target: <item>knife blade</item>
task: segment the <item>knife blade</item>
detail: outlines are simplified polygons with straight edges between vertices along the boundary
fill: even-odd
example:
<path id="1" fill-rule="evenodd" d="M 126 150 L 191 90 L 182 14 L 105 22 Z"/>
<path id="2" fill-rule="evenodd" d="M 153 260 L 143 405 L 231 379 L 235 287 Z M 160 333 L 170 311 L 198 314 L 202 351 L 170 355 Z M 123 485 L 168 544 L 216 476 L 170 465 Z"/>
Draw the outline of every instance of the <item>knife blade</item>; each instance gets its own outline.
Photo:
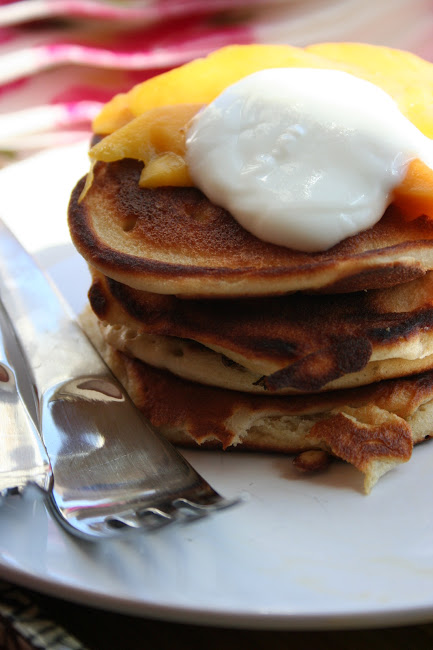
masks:
<path id="1" fill-rule="evenodd" d="M 4 497 L 10 494 L 21 493 L 29 484 L 33 484 L 45 491 L 49 491 L 52 483 L 52 472 L 50 462 L 36 426 L 31 416 L 23 395 L 27 395 L 29 402 L 31 398 L 28 380 L 28 368 L 8 317 L 0 301 L 0 496 Z"/>

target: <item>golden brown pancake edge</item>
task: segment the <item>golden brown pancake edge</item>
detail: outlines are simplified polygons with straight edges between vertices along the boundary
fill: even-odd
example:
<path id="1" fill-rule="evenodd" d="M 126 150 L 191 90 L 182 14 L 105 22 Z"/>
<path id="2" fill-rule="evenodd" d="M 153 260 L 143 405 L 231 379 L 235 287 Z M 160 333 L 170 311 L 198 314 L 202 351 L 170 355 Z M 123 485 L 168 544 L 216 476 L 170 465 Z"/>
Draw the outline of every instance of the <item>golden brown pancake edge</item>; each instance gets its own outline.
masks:
<path id="1" fill-rule="evenodd" d="M 410 222 L 406 221 L 394 206 L 390 206 L 380 221 L 372 228 L 347 239 L 327 251 L 319 253 L 303 253 L 261 241 L 243 229 L 227 211 L 213 204 L 196 188 L 169 187 L 142 189 L 137 185 L 142 164 L 132 160 L 124 160 L 114 163 L 97 163 L 93 183 L 82 203 L 77 202 L 84 184 L 83 178 L 73 191 L 69 207 L 69 226 L 74 245 L 87 261 L 108 276 L 122 283 L 145 291 L 195 297 L 235 297 L 277 295 L 297 291 L 349 292 L 391 286 L 417 278 L 433 267 L 433 221 L 423 217 Z"/>
<path id="2" fill-rule="evenodd" d="M 150 339 L 143 335 L 156 336 L 164 365 L 164 336 L 168 356 L 171 349 L 184 357 L 183 366 L 186 370 L 189 357 L 193 363 L 212 363 L 212 375 L 216 378 L 221 372 L 211 354 L 218 354 L 222 365 L 231 361 L 254 374 L 250 390 L 255 391 L 260 387 L 271 392 L 312 392 L 360 385 L 385 378 L 417 373 L 432 367 L 433 353 L 433 271 L 412 282 L 391 288 L 350 294 L 322 295 L 293 294 L 285 297 L 220 300 L 188 300 L 138 291 L 111 279 L 91 268 L 93 279 L 89 294 L 90 305 L 100 320 L 112 326 L 109 335 L 112 343 L 117 337 L 119 349 L 134 350 L 134 355 L 148 362 Z M 234 386 L 237 390 L 245 390 L 245 379 L 235 367 L 231 376 L 237 375 L 242 382 L 242 388 Z M 204 383 L 212 384 L 212 377 L 204 381 L 204 368 L 200 375 Z M 190 345 L 193 341 L 199 344 L 202 354 Z"/>
<path id="3" fill-rule="evenodd" d="M 253 395 L 195 384 L 126 356 L 105 343 L 99 332 L 96 319 L 89 309 L 83 320 L 84 327 L 114 373 L 124 385 L 134 402 L 156 428 L 173 442 L 195 446 L 208 445 L 224 448 L 235 446 L 242 449 L 290 453 L 301 452 L 310 449 L 323 450 L 351 464 L 365 474 L 365 488 L 368 492 L 381 475 L 393 467 L 410 459 L 413 444 L 430 437 L 433 430 L 431 415 L 433 410 L 433 373 L 429 372 L 409 378 L 390 380 L 359 388 L 307 396 L 274 397 Z"/>

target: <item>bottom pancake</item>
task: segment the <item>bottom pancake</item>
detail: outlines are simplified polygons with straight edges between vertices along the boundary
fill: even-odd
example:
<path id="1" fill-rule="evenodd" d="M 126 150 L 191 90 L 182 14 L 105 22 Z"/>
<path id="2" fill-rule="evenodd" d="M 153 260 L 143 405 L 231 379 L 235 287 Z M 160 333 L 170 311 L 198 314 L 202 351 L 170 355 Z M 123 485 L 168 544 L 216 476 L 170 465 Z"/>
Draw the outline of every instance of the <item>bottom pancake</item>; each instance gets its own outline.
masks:
<path id="1" fill-rule="evenodd" d="M 182 379 L 127 356 L 104 341 L 95 317 L 89 309 L 83 317 L 83 326 L 111 369 L 123 384 L 137 406 L 160 432 L 175 444 L 214 446 L 225 449 L 233 445 L 242 449 L 289 453 L 298 453 L 310 450 L 322 450 L 351 464 L 365 474 L 364 488 L 367 494 L 381 476 L 397 465 L 410 459 L 413 445 L 433 435 L 433 372 L 402 379 L 394 379 L 358 388 L 313 395 L 281 396 L 256 395 L 206 386 Z"/>

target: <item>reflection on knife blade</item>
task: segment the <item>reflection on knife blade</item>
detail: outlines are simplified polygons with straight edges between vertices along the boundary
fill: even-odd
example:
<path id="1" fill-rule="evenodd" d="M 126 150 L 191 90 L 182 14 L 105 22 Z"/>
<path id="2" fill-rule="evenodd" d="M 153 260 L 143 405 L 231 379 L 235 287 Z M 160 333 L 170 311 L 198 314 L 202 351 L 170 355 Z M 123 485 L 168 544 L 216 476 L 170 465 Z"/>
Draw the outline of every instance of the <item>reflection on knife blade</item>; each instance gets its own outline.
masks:
<path id="1" fill-rule="evenodd" d="M 19 345 L 8 317 L 0 302 L 0 496 L 23 491 L 28 484 L 34 484 L 45 490 L 49 490 L 52 482 L 51 466 L 45 449 L 27 406 L 31 407 L 32 398 L 28 371 Z M 25 395 L 28 403 L 23 400 Z"/>

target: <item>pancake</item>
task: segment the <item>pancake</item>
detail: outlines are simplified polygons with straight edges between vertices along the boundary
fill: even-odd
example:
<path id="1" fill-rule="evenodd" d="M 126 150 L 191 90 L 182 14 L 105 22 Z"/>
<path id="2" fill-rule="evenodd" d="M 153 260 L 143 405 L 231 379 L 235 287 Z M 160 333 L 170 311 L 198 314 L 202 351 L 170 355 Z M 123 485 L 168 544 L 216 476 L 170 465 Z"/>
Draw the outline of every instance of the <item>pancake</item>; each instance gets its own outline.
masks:
<path id="1" fill-rule="evenodd" d="M 94 169 L 94 180 L 84 199 L 78 202 L 85 182 L 83 178 L 73 191 L 69 207 L 69 224 L 72 240 L 80 254 L 93 266 L 112 279 L 143 291 L 192 297 L 237 297 L 278 295 L 299 291 L 323 291 L 327 293 L 341 293 L 393 286 L 420 277 L 433 268 L 433 221 L 423 216 L 408 222 L 392 204 L 378 223 L 373 227 L 347 239 L 326 251 L 317 253 L 305 253 L 267 243 L 258 239 L 243 229 L 227 211 L 213 204 L 197 188 L 177 187 L 140 188 L 138 183 L 143 163 L 125 159 L 114 163 L 97 163 Z"/>
<path id="2" fill-rule="evenodd" d="M 279 67 L 340 69 L 378 85 L 394 99 L 402 113 L 426 137 L 432 137 L 429 90 L 433 66 L 407 53 L 357 44 L 322 44 L 314 55 L 298 48 L 250 46 L 229 48 L 155 78 L 113 99 L 93 123 L 94 131 L 102 141 L 90 150 L 91 170 L 74 188 L 67 213 L 72 242 L 90 267 L 94 279 L 88 295 L 92 308 L 83 317 L 83 327 L 143 413 L 171 441 L 184 446 L 296 453 L 298 468 L 321 467 L 330 454 L 364 472 L 366 493 L 385 472 L 410 459 L 413 445 L 433 435 L 433 173 L 421 145 L 407 151 L 398 126 L 383 134 L 389 113 L 376 131 L 363 128 L 375 125 L 381 110 L 362 100 L 352 107 L 368 106 L 371 114 L 360 115 L 358 146 L 333 150 L 334 140 L 322 146 L 324 174 L 317 139 L 302 141 L 299 155 L 286 150 L 291 134 L 282 123 L 271 157 L 280 170 L 306 159 L 307 173 L 299 189 L 296 174 L 278 184 L 270 173 L 259 174 L 245 194 L 256 221 L 269 215 L 269 203 L 258 209 L 257 190 L 265 181 L 283 206 L 289 196 L 297 227 L 308 226 L 308 212 L 322 204 L 311 190 L 324 180 L 330 225 L 336 215 L 348 224 L 363 205 L 373 209 L 365 226 L 381 216 L 376 224 L 321 252 L 303 252 L 263 241 L 244 229 L 220 203 L 230 207 L 241 218 L 240 203 L 231 201 L 240 187 L 226 188 L 228 154 L 215 158 L 209 176 L 213 181 L 226 170 L 216 192 L 196 174 L 209 151 L 219 151 L 224 135 L 218 125 L 215 140 L 195 157 L 190 125 L 200 105 L 208 105 L 225 89 L 252 72 Z M 328 132 L 345 137 L 351 130 L 337 112 L 352 93 L 345 90 L 330 121 L 319 107 L 317 127 Z M 243 179 L 270 150 L 267 140 L 229 179 Z M 311 225 L 297 242 L 299 248 L 322 248 L 339 237 L 309 245 L 305 239 L 313 233 Z M 256 133 L 247 120 L 234 127 L 235 141 L 240 132 L 251 143 Z M 295 239 L 274 238 L 272 221 L 262 237 L 295 246 Z M 350 179 L 366 181 L 364 190 L 349 194 Z M 304 116 L 290 113 L 288 124 L 304 125 Z M 261 112 L 252 116 L 252 127 L 266 125 Z M 397 176 L 401 156 L 408 157 L 404 177 Z M 374 198 L 375 181 L 382 183 L 391 171 L 392 176 Z M 258 107 L 270 112 L 272 124 L 276 106 Z M 214 203 L 193 184 L 206 188 Z M 336 208 L 342 194 L 344 209 Z"/>
<path id="3" fill-rule="evenodd" d="M 282 297 L 235 300 L 186 300 L 136 290 L 109 278 L 92 268 L 93 281 L 89 293 L 90 304 L 99 319 L 105 323 L 103 334 L 109 343 L 120 350 L 158 367 L 165 368 L 185 378 L 230 389 L 252 392 L 313 392 L 359 386 L 384 379 L 412 374 L 433 368 L 433 271 L 421 278 L 392 288 L 332 296 L 296 294 Z"/>
<path id="4" fill-rule="evenodd" d="M 123 384 L 135 403 L 158 430 L 174 443 L 192 446 L 236 447 L 241 449 L 291 453 L 297 453 L 309 450 L 322 450 L 351 464 L 365 474 L 364 488 L 367 493 L 382 475 L 397 465 L 410 459 L 413 445 L 431 436 L 433 429 L 433 373 L 378 383 L 366 387 L 311 396 L 269 397 L 214 388 L 186 381 L 127 356 L 106 343 L 101 336 L 94 316 L 89 309 L 83 320 L 84 327 L 107 363 Z"/>
<path id="5" fill-rule="evenodd" d="M 101 332 L 105 340 L 116 349 L 158 368 L 166 369 L 180 377 L 207 385 L 220 387 L 232 390 L 261 394 L 300 394 L 292 388 L 284 388 L 270 392 L 265 388 L 263 376 L 249 370 L 225 356 L 214 352 L 192 341 L 164 336 L 140 334 L 123 326 L 100 323 Z M 326 385 L 325 390 L 335 390 L 347 387 L 348 385 L 361 386 L 386 379 L 419 373 L 433 368 L 433 354 L 421 359 L 407 360 L 399 358 L 368 363 L 361 371 L 344 376 Z"/>

